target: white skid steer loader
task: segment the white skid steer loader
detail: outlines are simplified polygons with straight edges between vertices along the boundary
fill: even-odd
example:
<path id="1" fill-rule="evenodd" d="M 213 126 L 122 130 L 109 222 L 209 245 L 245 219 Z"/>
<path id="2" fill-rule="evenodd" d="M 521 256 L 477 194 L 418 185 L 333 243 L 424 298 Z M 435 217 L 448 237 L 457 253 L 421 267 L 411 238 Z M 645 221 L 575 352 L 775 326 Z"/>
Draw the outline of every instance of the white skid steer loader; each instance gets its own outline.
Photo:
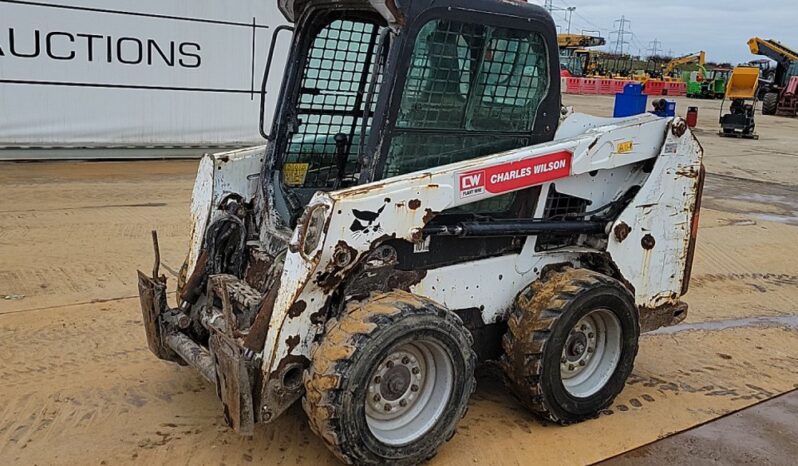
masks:
<path id="1" fill-rule="evenodd" d="M 475 386 L 474 369 L 478 361 L 499 361 L 510 388 L 527 408 L 562 425 L 593 417 L 615 399 L 633 368 L 640 332 L 682 321 L 688 307 L 679 299 L 687 290 L 695 242 L 703 176 L 702 149 L 683 120 L 647 114 L 624 119 L 605 119 L 562 111 L 555 24 L 544 9 L 520 1 L 452 0 L 443 4 L 429 0 L 279 0 L 281 10 L 294 28 L 276 28 L 274 35 L 291 34 L 292 44 L 275 115 L 261 115 L 267 146 L 207 156 L 201 161 L 193 195 L 190 251 L 178 282 L 176 308 L 166 304 L 166 276 L 159 276 L 156 239 L 156 263 L 151 277 L 139 272 L 140 297 L 149 347 L 159 358 L 195 367 L 215 386 L 230 427 L 250 435 L 256 422 L 271 422 L 300 398 L 312 428 L 341 460 L 359 464 L 414 464 L 429 458 L 453 435 Z"/>

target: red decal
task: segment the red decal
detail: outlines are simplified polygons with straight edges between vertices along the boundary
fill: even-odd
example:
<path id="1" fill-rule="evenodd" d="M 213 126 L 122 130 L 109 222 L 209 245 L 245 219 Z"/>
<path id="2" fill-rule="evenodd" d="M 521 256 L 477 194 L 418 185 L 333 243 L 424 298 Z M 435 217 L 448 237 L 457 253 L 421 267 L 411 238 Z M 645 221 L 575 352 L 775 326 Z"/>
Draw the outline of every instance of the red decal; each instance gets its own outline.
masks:
<path id="1" fill-rule="evenodd" d="M 487 192 L 495 194 L 508 192 L 536 185 L 569 176 L 571 171 L 572 152 L 562 151 L 519 161 L 494 166 L 459 174 L 460 197 L 463 198 Z"/>

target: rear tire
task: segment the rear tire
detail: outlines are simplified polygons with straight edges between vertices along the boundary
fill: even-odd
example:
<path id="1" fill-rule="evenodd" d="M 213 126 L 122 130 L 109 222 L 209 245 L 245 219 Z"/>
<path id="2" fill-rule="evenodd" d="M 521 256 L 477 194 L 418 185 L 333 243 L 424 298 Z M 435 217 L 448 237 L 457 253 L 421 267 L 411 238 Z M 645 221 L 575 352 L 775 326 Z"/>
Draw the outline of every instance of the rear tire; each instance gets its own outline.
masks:
<path id="1" fill-rule="evenodd" d="M 501 364 L 512 390 L 525 406 L 549 420 L 563 424 L 570 424 L 594 417 L 603 409 L 609 406 L 622 389 L 631 372 L 638 348 L 639 326 L 638 315 L 633 296 L 619 281 L 602 274 L 584 269 L 567 269 L 535 283 L 520 293 L 515 302 L 508 320 L 508 330 L 502 342 L 505 353 L 502 357 Z"/>
<path id="2" fill-rule="evenodd" d="M 764 95 L 762 102 L 762 115 L 775 115 L 777 111 L 779 98 L 779 93 L 769 92 Z"/>
<path id="3" fill-rule="evenodd" d="M 474 371 L 476 360 L 471 336 L 457 316 L 433 302 L 405 292 L 396 291 L 373 296 L 365 302 L 350 304 L 342 317 L 329 325 L 321 343 L 313 350 L 311 366 L 305 374 L 306 393 L 303 402 L 311 428 L 342 461 L 357 464 L 416 464 L 434 456 L 442 443 L 453 436 L 457 424 L 466 412 L 468 400 L 475 387 Z"/>

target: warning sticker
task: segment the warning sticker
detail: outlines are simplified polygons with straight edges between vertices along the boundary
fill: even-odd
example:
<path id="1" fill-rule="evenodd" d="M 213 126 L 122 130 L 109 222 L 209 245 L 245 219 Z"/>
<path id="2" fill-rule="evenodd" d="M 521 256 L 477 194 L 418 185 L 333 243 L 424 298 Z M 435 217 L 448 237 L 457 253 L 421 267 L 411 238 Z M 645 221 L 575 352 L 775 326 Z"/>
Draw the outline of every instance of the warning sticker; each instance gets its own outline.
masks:
<path id="1" fill-rule="evenodd" d="M 622 154 L 628 153 L 632 152 L 633 148 L 633 142 L 631 141 L 624 141 L 617 144 L 617 153 Z"/>
<path id="2" fill-rule="evenodd" d="M 286 186 L 300 186 L 304 184 L 309 165 L 308 163 L 285 163 L 283 166 L 283 180 Z"/>
<path id="3" fill-rule="evenodd" d="M 485 193 L 497 194 L 516 190 L 540 184 L 570 175 L 571 167 L 572 153 L 567 151 L 556 152 L 520 161 L 498 165 L 459 174 L 459 188 L 460 198 L 464 198 Z"/>

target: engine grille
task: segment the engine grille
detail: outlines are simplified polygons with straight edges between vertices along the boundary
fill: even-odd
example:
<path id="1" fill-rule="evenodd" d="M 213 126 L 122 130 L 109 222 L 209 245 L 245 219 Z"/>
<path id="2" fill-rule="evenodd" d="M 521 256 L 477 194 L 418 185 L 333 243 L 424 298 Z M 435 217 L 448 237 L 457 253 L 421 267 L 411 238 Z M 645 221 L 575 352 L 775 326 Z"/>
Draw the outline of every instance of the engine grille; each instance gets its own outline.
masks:
<path id="1" fill-rule="evenodd" d="M 582 220 L 590 201 L 582 198 L 561 193 L 557 191 L 555 185 L 552 185 L 549 190 L 543 216 L 547 220 L 572 220 Z M 536 251 L 543 251 L 556 249 L 564 247 L 576 245 L 578 240 L 579 235 L 557 235 L 547 234 L 538 236 L 536 247 Z"/>

